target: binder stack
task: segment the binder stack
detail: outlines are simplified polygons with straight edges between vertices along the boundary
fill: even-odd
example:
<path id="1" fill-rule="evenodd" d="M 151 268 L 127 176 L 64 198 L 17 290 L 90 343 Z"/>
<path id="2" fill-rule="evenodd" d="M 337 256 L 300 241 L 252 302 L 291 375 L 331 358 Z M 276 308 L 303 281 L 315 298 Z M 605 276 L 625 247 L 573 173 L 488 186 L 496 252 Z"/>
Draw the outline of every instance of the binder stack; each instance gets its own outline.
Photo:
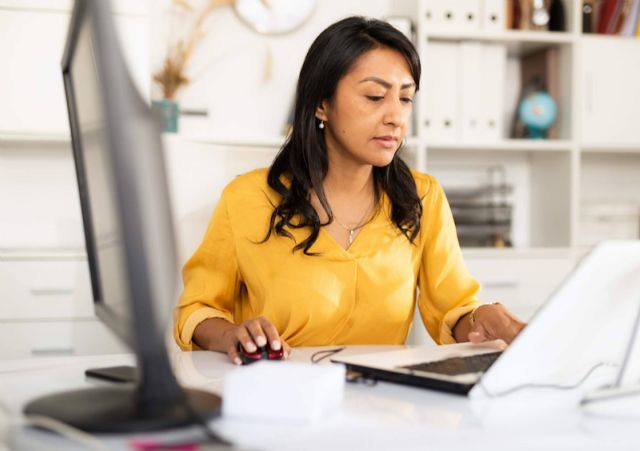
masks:
<path id="1" fill-rule="evenodd" d="M 505 29 L 505 17 L 506 9 L 505 0 L 427 0 L 425 14 L 427 29 L 429 33 L 450 32 L 472 32 L 481 30 L 490 31 L 499 31 Z"/>
<path id="2" fill-rule="evenodd" d="M 505 44 L 484 43 L 473 41 L 454 42 L 440 41 L 433 41 L 429 45 L 425 66 L 425 76 L 428 93 L 425 97 L 425 135 L 432 144 L 459 142 L 499 142 L 506 134 L 503 116 L 504 104 L 504 88 L 506 71 L 507 53 Z"/>

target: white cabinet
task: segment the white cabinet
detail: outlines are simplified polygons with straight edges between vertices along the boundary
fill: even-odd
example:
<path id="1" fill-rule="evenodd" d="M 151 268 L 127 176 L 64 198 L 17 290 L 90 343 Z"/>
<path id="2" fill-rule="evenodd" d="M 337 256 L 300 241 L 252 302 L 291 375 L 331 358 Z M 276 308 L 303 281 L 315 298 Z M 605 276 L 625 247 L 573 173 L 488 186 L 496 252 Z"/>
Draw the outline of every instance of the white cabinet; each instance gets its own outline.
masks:
<path id="1" fill-rule="evenodd" d="M 0 100 L 0 311 L 0 359 L 61 354 L 87 354 L 124 352 L 126 347 L 95 317 L 86 258 L 82 256 L 84 244 L 75 173 L 70 149 L 68 119 L 61 72 L 61 63 L 72 3 L 68 0 L 0 0 Z M 115 1 L 114 16 L 125 57 L 134 80 L 144 97 L 148 97 L 150 83 L 148 1 L 135 2 Z"/>
<path id="2" fill-rule="evenodd" d="M 500 302 L 524 321 L 529 321 L 538 309 L 550 296 L 572 270 L 575 265 L 575 258 L 570 254 L 562 252 L 539 252 L 535 252 L 530 255 L 498 255 L 494 258 L 483 256 L 465 255 L 465 262 L 470 272 L 481 283 L 480 299 L 487 302 Z"/>
<path id="3" fill-rule="evenodd" d="M 0 85 L 2 89 L 3 106 L 0 110 L 0 130 L 19 133 L 37 133 L 68 134 L 68 125 L 61 71 L 62 50 L 64 43 L 69 14 L 62 12 L 53 12 L 45 14 L 39 11 L 0 10 L 0 58 L 3 62 L 3 68 L 0 72 Z"/>
<path id="4" fill-rule="evenodd" d="M 0 321 L 0 340 L 3 344 L 0 350 L 0 360 L 66 355 L 80 355 L 111 354 L 129 352 L 124 344 L 122 343 L 97 319 L 88 319 L 84 320 L 56 321 L 51 320 L 31 321 Z"/>
<path id="5" fill-rule="evenodd" d="M 126 347 L 95 317 L 87 262 L 85 256 L 69 254 L 30 254 L 13 252 L 0 254 L 0 343 L 0 359 L 23 358 L 34 356 L 100 354 L 124 352 Z"/>
<path id="6" fill-rule="evenodd" d="M 583 69 L 579 74 L 583 91 L 579 103 L 582 114 L 581 140 L 584 145 L 593 146 L 640 145 L 638 119 L 640 115 L 640 39 L 628 39 L 617 37 L 594 36 L 581 38 L 579 46 Z"/>
<path id="7" fill-rule="evenodd" d="M 61 63 L 70 15 L 70 2 L 53 1 L 48 4 L 41 2 L 27 2 L 23 5 L 2 1 L 0 5 L 0 59 L 3 63 L 0 73 L 0 90 L 2 101 L 0 112 L 0 133 L 21 134 L 69 135 L 69 128 L 61 70 Z M 134 79 L 144 96 L 148 96 L 150 83 L 149 56 L 149 29 L 147 16 L 137 13 L 119 13 L 115 16 L 121 42 L 125 42 L 124 53 Z"/>
<path id="8" fill-rule="evenodd" d="M 529 322 L 541 306 L 552 296 L 554 292 L 575 267 L 577 259 L 573 252 L 550 250 L 523 251 L 509 250 L 502 252 L 491 252 L 476 250 L 467 250 L 463 253 L 468 272 L 482 285 L 477 297 L 483 302 L 499 302 L 524 322 Z M 416 345 L 433 345 L 434 343 L 423 326 L 421 317 L 416 310 L 413 326 L 406 343 Z"/>
<path id="9" fill-rule="evenodd" d="M 86 259 L 19 259 L 14 261 L 0 260 L 0 320 L 19 319 L 54 319 L 93 318 L 94 315 L 88 267 Z"/>

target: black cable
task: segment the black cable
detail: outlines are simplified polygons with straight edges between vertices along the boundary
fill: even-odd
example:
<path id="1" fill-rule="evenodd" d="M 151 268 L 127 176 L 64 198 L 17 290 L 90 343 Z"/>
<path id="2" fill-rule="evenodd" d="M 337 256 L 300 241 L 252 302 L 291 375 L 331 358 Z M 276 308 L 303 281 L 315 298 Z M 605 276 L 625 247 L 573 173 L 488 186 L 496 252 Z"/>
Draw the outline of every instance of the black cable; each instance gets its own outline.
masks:
<path id="1" fill-rule="evenodd" d="M 584 383 L 593 372 L 600 367 L 605 366 L 619 366 L 619 365 L 606 362 L 599 362 L 588 370 L 586 374 L 581 379 L 575 383 L 567 385 L 551 384 L 525 384 L 511 388 L 502 392 L 493 393 L 488 390 L 481 381 L 478 383 L 480 387 L 488 397 L 493 398 L 501 397 L 521 390 L 530 388 L 539 389 L 571 390 L 577 388 Z"/>
<path id="2" fill-rule="evenodd" d="M 315 364 L 345 349 L 345 347 L 342 347 L 338 348 L 318 351 L 311 355 L 311 359 L 310 357 L 311 363 Z"/>

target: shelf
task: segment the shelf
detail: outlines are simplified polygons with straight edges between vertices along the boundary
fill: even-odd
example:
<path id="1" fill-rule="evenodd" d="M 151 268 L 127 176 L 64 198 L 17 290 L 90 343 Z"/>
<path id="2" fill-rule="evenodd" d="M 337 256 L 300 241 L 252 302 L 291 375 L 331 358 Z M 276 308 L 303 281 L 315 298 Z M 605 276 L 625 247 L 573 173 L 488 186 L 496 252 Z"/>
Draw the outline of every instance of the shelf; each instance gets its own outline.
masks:
<path id="1" fill-rule="evenodd" d="M 468 40 L 498 43 L 502 43 L 506 44 L 510 55 L 521 55 L 529 53 L 539 49 L 555 45 L 564 45 L 574 43 L 574 37 L 571 33 L 565 32 L 546 32 L 507 30 L 500 32 L 448 32 L 426 33 L 427 40 L 463 41 Z"/>
<path id="2" fill-rule="evenodd" d="M 570 152 L 573 147 L 573 142 L 566 140 L 538 140 L 516 139 L 508 139 L 496 142 L 465 142 L 435 143 L 427 144 L 427 150 L 468 151 L 485 151 L 528 152 Z"/>
<path id="3" fill-rule="evenodd" d="M 24 133 L 0 132 L 0 147 L 9 144 L 16 144 L 20 145 L 29 144 L 66 144 L 70 143 L 70 136 L 63 134 L 35 133 Z"/>
<path id="4" fill-rule="evenodd" d="M 176 139 L 194 143 L 207 144 L 224 147 L 245 147 L 264 148 L 270 151 L 281 148 L 287 138 L 283 136 L 259 137 L 252 137 L 248 138 L 233 136 L 197 135 L 164 134 L 165 139 L 171 140 Z M 406 145 L 411 147 L 418 146 L 419 140 L 416 136 L 407 137 Z"/>
<path id="5" fill-rule="evenodd" d="M 166 134 L 164 135 L 170 139 L 174 136 L 182 140 L 190 142 L 220 146 L 231 147 L 256 147 L 272 149 L 279 148 L 285 143 L 285 136 L 252 137 L 248 138 L 233 136 L 194 135 L 180 135 Z"/>
<path id="6" fill-rule="evenodd" d="M 603 40 L 613 40 L 630 41 L 634 41 L 639 38 L 635 35 L 631 36 L 627 36 L 618 34 L 610 34 L 588 33 L 581 33 L 581 39 L 585 41 L 602 39 Z"/>
<path id="7" fill-rule="evenodd" d="M 16 261 L 47 260 L 86 260 L 86 254 L 84 249 L 0 249 L 0 261 Z"/>
<path id="8" fill-rule="evenodd" d="M 581 147 L 582 151 L 586 153 L 608 153 L 612 154 L 619 153 L 636 153 L 640 154 L 640 143 L 634 144 L 627 144 L 613 143 L 609 144 L 603 143 L 601 144 L 583 144 Z"/>

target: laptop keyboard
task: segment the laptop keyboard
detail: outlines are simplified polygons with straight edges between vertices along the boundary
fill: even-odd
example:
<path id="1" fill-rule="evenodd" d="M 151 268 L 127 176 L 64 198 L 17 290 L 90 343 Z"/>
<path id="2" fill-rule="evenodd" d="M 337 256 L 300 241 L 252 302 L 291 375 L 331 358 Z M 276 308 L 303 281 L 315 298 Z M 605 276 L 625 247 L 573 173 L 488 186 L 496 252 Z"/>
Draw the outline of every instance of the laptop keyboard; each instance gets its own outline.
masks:
<path id="1" fill-rule="evenodd" d="M 404 366 L 400 367 L 416 371 L 421 371 L 449 375 L 458 375 L 486 371 L 503 352 L 493 352 L 462 357 L 457 357 L 449 358 L 444 360 L 428 362 L 417 364 Z"/>

